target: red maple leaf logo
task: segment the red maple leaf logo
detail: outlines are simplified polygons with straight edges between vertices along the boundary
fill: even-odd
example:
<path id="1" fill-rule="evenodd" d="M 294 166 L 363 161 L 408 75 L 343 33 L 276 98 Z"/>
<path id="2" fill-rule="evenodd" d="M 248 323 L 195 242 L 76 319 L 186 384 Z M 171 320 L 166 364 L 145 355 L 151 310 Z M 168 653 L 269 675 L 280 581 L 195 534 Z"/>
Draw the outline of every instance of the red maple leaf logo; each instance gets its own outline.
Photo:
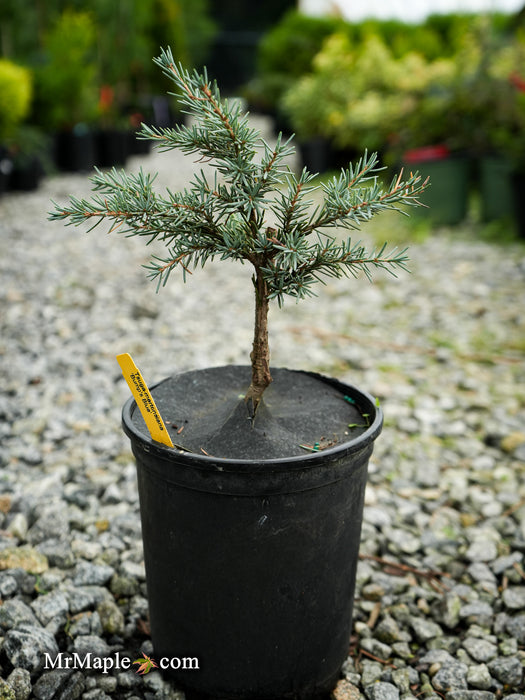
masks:
<path id="1" fill-rule="evenodd" d="M 141 675 L 145 675 L 154 668 L 158 668 L 158 666 L 154 660 L 145 654 L 144 654 L 143 658 L 140 658 L 133 662 L 133 664 L 138 664 L 139 668 L 135 672 Z"/>

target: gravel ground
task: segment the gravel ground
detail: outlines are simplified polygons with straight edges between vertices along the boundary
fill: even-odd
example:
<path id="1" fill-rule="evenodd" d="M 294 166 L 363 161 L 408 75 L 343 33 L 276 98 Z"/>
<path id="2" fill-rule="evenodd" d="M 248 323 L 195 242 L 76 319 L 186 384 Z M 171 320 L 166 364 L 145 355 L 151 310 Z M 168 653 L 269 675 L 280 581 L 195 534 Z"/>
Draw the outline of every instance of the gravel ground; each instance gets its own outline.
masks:
<path id="1" fill-rule="evenodd" d="M 380 398 L 387 419 L 370 465 L 351 650 L 335 697 L 376 700 L 419 697 L 452 700 L 525 699 L 525 328 L 525 246 L 489 244 L 456 230 L 440 230 L 410 248 L 412 274 L 396 279 L 379 275 L 374 284 L 342 280 L 320 290 L 320 297 L 271 311 L 270 330 L 274 365 L 325 371 L 364 388 Z M 120 409 L 128 394 L 114 355 L 130 351 L 150 384 L 177 370 L 247 362 L 251 341 L 252 314 L 250 270 L 220 262 L 182 282 L 175 279 L 158 296 L 141 269 L 149 254 L 138 241 L 96 231 L 89 234 L 45 220 L 50 198 L 63 202 L 68 193 L 87 194 L 90 188 L 85 175 L 49 177 L 37 193 L 5 195 L 0 201 L 1 334 L 0 461 L 0 678 L 0 698 L 27 699 L 184 698 L 156 672 L 140 677 L 133 669 L 109 673 L 44 668 L 45 654 L 119 651 L 135 659 L 140 652 L 151 653 L 134 465 L 129 446 L 120 429 Z M 185 183 L 194 164 L 169 153 L 130 161 L 128 169 L 160 169 L 159 185 Z"/>

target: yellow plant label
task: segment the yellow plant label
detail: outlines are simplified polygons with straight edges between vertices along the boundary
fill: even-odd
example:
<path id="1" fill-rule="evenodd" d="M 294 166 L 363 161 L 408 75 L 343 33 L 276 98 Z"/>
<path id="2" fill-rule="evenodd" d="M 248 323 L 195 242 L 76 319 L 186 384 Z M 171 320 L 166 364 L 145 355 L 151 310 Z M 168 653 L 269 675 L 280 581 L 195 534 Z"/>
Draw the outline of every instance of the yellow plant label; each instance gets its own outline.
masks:
<path id="1" fill-rule="evenodd" d="M 124 377 L 131 391 L 140 410 L 153 440 L 157 441 L 170 447 L 174 446 L 152 396 L 143 378 L 141 373 L 128 353 L 117 355 L 117 360 L 121 368 Z"/>

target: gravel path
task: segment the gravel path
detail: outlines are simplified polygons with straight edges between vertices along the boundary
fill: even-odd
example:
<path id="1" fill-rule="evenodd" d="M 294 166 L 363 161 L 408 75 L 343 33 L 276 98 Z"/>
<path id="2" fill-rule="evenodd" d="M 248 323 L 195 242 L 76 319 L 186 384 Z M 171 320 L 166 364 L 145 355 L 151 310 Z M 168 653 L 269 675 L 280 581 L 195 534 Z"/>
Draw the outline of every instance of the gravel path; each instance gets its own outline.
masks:
<path id="1" fill-rule="evenodd" d="M 342 280 L 320 290 L 320 297 L 271 311 L 270 330 L 274 365 L 320 370 L 356 384 L 379 396 L 387 419 L 376 446 L 367 493 L 351 653 L 336 698 L 391 700 L 419 697 L 452 700 L 524 699 L 525 629 L 525 246 L 486 244 L 471 234 L 442 230 L 410 248 L 412 274 L 396 279 L 379 275 L 374 284 Z M 37 193 L 5 195 L 0 201 L 1 334 L 0 343 L 0 679 L 0 698 L 27 699 L 184 698 L 155 672 L 139 677 L 133 669 L 109 673 L 44 668 L 45 654 L 119 651 L 132 657 L 152 651 L 147 632 L 147 607 L 134 466 L 128 442 L 120 431 L 120 409 L 128 394 L 114 355 L 130 351 L 149 383 L 180 370 L 248 361 L 253 313 L 249 270 L 220 262 L 192 275 L 185 286 L 176 278 L 158 297 L 139 266 L 149 258 L 141 242 L 97 231 L 89 234 L 46 221 L 50 198 L 64 202 L 68 193 L 88 194 L 90 185 L 82 174 L 48 178 Z M 194 164 L 167 153 L 130 161 L 128 168 L 160 169 L 159 185 L 184 184 Z"/>

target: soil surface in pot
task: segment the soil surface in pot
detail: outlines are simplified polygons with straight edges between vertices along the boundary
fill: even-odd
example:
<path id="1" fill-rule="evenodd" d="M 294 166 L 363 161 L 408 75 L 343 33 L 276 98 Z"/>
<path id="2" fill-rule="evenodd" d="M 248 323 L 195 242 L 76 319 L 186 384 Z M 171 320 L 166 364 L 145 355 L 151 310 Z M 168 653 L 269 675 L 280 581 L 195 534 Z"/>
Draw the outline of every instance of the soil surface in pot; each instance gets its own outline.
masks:
<path id="1" fill-rule="evenodd" d="M 352 440 L 365 431 L 374 417 L 367 414 L 367 407 L 360 409 L 355 398 L 343 392 L 338 382 L 311 373 L 282 369 L 272 369 L 273 382 L 268 388 L 252 422 L 243 397 L 250 383 L 250 368 L 243 366 L 227 366 L 189 372 L 172 376 L 153 387 L 152 394 L 176 448 L 198 454 L 227 459 L 279 459 L 297 456 L 304 456 L 310 452 L 326 449 Z M 134 410 L 133 421 L 139 432 L 149 435 L 139 410 Z"/>

